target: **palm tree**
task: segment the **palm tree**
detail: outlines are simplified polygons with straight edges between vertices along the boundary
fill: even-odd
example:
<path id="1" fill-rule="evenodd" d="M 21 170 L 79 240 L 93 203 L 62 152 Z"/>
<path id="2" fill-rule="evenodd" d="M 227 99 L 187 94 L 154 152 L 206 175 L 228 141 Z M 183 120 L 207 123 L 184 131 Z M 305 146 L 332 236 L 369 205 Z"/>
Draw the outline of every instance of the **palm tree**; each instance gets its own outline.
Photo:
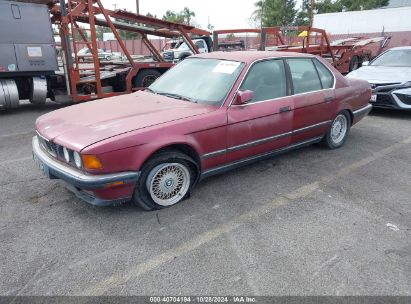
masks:
<path id="1" fill-rule="evenodd" d="M 181 14 L 184 18 L 184 22 L 188 25 L 190 25 L 192 17 L 195 17 L 195 13 L 188 8 L 186 7 L 184 7 L 183 12 L 182 10 Z"/>

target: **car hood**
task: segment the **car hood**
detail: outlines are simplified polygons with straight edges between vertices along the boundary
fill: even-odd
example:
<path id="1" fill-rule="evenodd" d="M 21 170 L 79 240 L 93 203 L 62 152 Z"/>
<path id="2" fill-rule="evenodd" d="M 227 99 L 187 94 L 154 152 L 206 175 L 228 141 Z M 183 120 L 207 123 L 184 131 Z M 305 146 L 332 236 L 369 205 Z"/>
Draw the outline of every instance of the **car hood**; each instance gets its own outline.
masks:
<path id="1" fill-rule="evenodd" d="M 90 145 L 108 138 L 128 132 L 173 121 L 214 111 L 216 107 L 178 100 L 159 95 L 141 91 L 136 93 L 103 99 L 72 106 L 57 110 L 41 116 L 36 122 L 36 129 L 43 136 L 48 139 L 72 149 L 79 151 Z"/>
<path id="2" fill-rule="evenodd" d="M 364 66 L 359 69 L 352 72 L 346 76 L 352 78 L 357 78 L 366 80 L 370 83 L 401 83 L 411 81 L 411 67 L 397 67 L 375 66 Z"/>

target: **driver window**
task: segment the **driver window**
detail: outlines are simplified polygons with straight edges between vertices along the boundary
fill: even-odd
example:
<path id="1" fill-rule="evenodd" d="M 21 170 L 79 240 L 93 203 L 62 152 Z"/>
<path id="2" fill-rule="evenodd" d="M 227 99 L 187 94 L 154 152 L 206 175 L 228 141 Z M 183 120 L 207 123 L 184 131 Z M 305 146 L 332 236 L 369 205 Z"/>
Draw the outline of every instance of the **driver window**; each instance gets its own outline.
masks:
<path id="1" fill-rule="evenodd" d="M 253 65 L 247 75 L 245 80 L 241 86 L 240 91 L 250 90 L 254 92 L 253 100 L 248 103 L 250 103 L 282 97 L 287 96 L 286 84 L 286 80 L 284 64 L 282 60 L 269 60 L 260 62 Z"/>

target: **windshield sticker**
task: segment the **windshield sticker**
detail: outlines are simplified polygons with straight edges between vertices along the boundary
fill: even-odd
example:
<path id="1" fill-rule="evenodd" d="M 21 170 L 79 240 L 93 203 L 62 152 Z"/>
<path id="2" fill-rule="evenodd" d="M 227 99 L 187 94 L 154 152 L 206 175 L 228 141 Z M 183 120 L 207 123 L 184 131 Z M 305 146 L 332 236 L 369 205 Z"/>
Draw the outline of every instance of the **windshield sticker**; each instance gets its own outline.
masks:
<path id="1" fill-rule="evenodd" d="M 222 61 L 217 64 L 217 66 L 211 71 L 214 73 L 219 73 L 232 74 L 237 68 L 241 63 L 240 62 L 230 61 Z"/>

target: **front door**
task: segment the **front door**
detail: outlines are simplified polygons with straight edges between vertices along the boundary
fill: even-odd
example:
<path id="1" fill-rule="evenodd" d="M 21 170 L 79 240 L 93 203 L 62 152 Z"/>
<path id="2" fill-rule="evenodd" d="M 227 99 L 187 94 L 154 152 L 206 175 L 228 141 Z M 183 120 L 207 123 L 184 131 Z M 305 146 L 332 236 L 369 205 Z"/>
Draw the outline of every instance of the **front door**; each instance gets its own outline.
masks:
<path id="1" fill-rule="evenodd" d="M 240 91 L 250 90 L 254 92 L 254 96 L 253 100 L 244 105 L 233 105 L 228 108 L 227 145 L 227 161 L 232 162 L 262 154 L 290 145 L 293 116 L 293 97 L 289 96 L 289 92 L 285 70 L 285 65 L 283 59 L 274 59 L 257 62 L 253 64 L 240 87 Z"/>

